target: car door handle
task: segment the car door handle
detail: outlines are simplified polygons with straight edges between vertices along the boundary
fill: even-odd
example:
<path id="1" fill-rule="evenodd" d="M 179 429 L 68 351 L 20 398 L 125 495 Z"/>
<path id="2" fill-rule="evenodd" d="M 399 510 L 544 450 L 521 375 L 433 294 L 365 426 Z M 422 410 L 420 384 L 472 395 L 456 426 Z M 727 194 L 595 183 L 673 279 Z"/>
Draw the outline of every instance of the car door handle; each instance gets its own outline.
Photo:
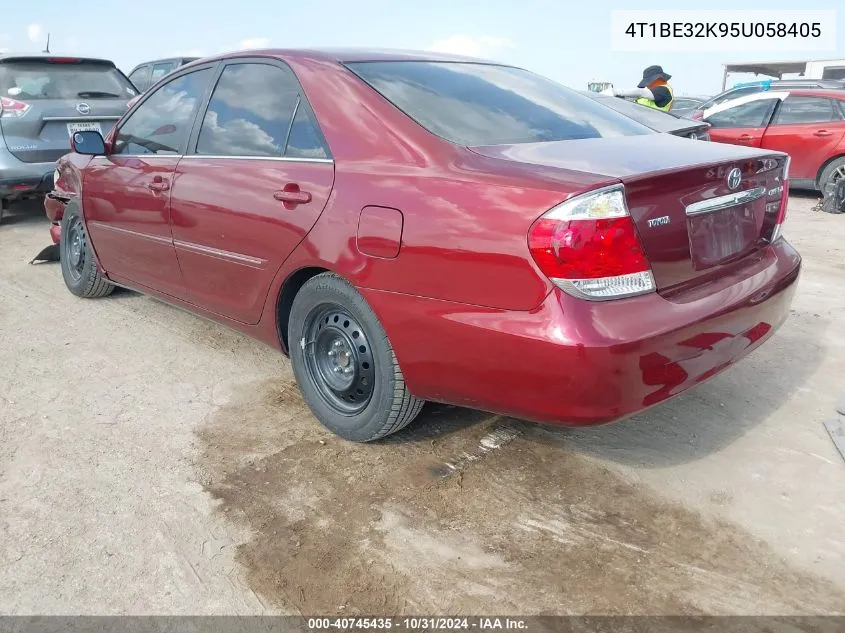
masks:
<path id="1" fill-rule="evenodd" d="M 753 136 L 749 134 L 743 134 L 738 137 L 738 140 L 743 141 L 749 141 L 754 140 L 754 136 Z"/>
<path id="2" fill-rule="evenodd" d="M 833 132 L 826 130 L 819 130 L 815 132 L 814 131 L 814 136 L 821 137 L 833 136 Z"/>
<path id="3" fill-rule="evenodd" d="M 154 192 L 163 192 L 168 190 L 170 186 L 168 181 L 159 176 L 155 176 L 153 181 L 147 184 L 148 189 Z"/>
<path id="4" fill-rule="evenodd" d="M 311 193 L 300 189 L 298 185 L 291 183 L 282 188 L 282 190 L 274 192 L 274 198 L 280 202 L 284 202 L 286 206 L 291 205 L 305 204 L 310 202 L 313 199 Z"/>

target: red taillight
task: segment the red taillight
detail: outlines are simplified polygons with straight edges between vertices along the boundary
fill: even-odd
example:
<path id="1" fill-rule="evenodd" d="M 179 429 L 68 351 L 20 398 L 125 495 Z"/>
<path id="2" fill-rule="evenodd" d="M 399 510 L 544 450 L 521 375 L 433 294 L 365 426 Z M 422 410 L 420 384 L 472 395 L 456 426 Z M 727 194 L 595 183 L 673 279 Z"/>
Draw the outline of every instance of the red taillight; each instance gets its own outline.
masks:
<path id="1" fill-rule="evenodd" d="M 606 299 L 626 297 L 653 291 L 655 286 L 649 262 L 645 255 L 624 199 L 624 187 L 617 185 L 574 197 L 556 206 L 536 221 L 530 229 L 528 242 L 531 255 L 542 272 L 556 285 L 565 291 L 581 298 Z"/>
<path id="2" fill-rule="evenodd" d="M 0 117 L 7 118 L 15 118 L 23 116 L 31 107 L 29 104 L 13 99 L 5 97 L 0 97 Z"/>
<path id="3" fill-rule="evenodd" d="M 546 274 L 554 278 L 571 279 L 585 279 L 600 278 L 647 271 L 651 268 L 642 251 L 630 217 L 612 218 L 614 219 L 561 221 L 552 219 L 541 219 L 532 232 L 529 244 L 534 258 Z"/>
<path id="4" fill-rule="evenodd" d="M 49 63 L 68 64 L 72 64 L 81 62 L 82 61 L 78 58 L 54 57 L 52 57 L 47 60 Z"/>

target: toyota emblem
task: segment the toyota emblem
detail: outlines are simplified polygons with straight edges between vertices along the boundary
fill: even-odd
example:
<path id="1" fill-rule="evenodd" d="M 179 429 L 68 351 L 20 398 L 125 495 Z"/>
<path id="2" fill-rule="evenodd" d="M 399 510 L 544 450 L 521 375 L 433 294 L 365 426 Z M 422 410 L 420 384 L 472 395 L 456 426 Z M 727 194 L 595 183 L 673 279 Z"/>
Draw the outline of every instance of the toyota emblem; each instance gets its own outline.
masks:
<path id="1" fill-rule="evenodd" d="M 90 106 L 86 103 L 82 102 L 84 103 L 81 103 L 77 104 L 76 109 L 78 113 L 83 115 L 87 115 L 89 114 L 91 110 Z"/>
<path id="2" fill-rule="evenodd" d="M 734 190 L 738 188 L 741 183 L 742 174 L 739 168 L 733 168 L 728 172 L 727 179 L 727 185 L 730 190 Z"/>

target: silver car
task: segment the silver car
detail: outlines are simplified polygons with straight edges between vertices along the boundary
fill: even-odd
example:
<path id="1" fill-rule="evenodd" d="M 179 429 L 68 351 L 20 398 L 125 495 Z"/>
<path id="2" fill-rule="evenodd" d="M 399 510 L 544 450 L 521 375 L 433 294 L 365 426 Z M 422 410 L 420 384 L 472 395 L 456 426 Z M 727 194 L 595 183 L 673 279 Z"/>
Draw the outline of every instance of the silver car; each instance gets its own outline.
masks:
<path id="1" fill-rule="evenodd" d="M 59 56 L 52 54 L 18 54 L 2 53 L 0 57 L 0 220 L 10 201 L 42 195 L 52 190 L 56 160 L 70 151 L 70 134 L 82 130 L 96 130 L 105 135 L 126 110 L 128 101 L 137 96 L 137 90 L 113 62 L 101 59 Z"/>

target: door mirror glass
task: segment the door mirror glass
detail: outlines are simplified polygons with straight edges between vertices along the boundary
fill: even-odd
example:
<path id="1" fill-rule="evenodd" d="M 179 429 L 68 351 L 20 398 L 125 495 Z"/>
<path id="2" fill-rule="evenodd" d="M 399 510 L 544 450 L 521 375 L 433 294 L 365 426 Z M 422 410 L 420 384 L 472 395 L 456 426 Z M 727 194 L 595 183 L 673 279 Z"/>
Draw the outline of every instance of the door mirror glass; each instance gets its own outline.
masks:
<path id="1" fill-rule="evenodd" d="M 106 148 L 104 139 L 99 132 L 92 130 L 80 131 L 73 133 L 71 141 L 72 149 L 79 154 L 95 156 L 101 156 L 106 154 Z"/>

